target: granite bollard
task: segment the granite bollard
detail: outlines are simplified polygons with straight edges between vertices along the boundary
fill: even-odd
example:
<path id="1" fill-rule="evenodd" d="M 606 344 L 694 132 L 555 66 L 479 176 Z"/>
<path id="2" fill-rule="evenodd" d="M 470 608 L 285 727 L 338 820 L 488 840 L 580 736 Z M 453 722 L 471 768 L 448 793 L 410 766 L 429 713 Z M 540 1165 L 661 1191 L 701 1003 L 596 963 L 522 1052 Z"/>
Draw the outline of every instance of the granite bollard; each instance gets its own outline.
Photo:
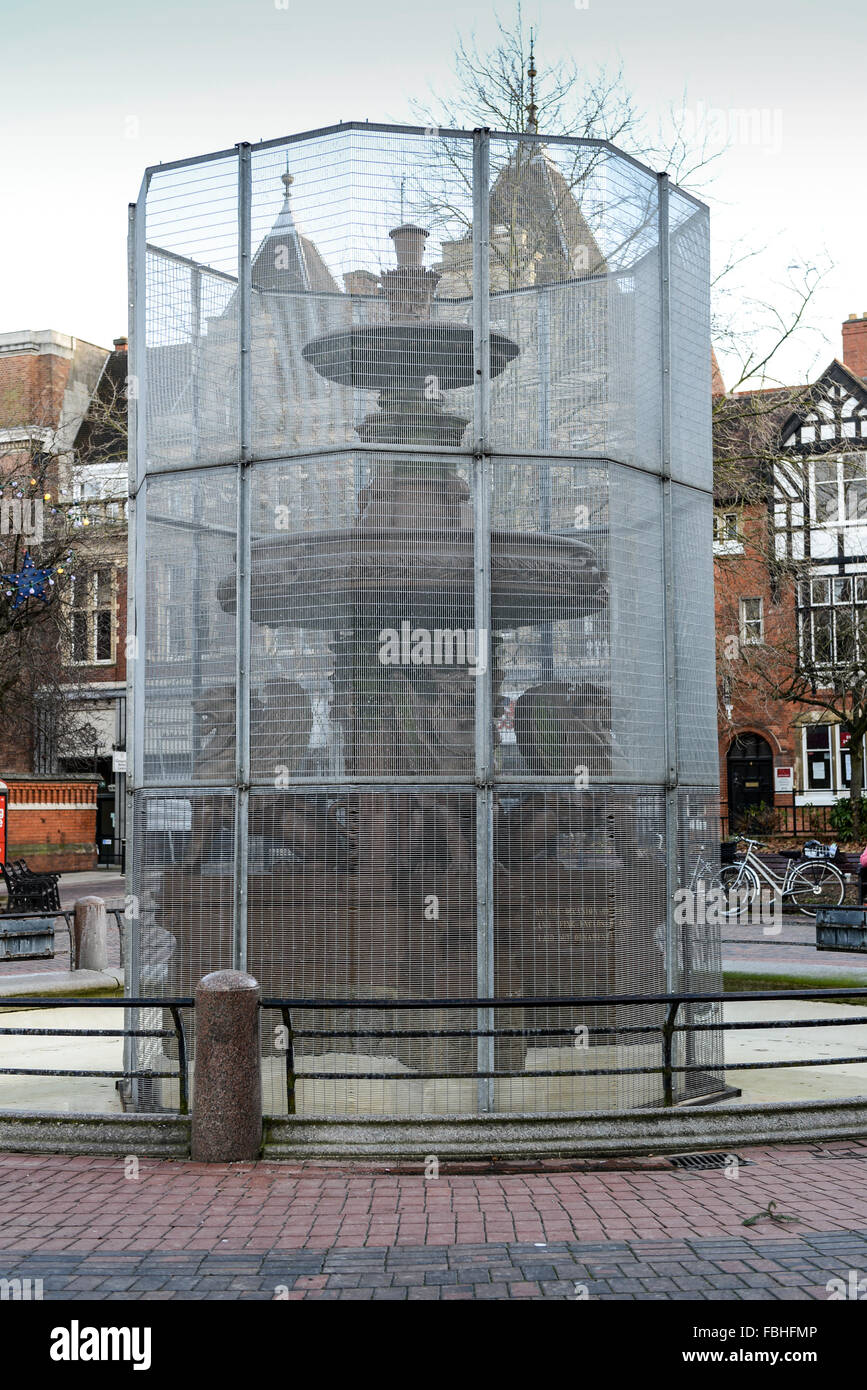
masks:
<path id="1" fill-rule="evenodd" d="M 77 970 L 106 971 L 108 964 L 107 937 L 107 914 L 104 900 L 96 896 L 80 898 L 75 902 L 73 926 L 74 955 L 71 967 Z"/>
<path id="2" fill-rule="evenodd" d="M 260 1062 L 260 985 L 249 974 L 226 970 L 210 973 L 198 982 L 195 991 L 196 1034 L 191 1151 L 193 1160 L 205 1162 L 225 1162 L 257 1159 L 262 1143 L 262 1104 Z"/>

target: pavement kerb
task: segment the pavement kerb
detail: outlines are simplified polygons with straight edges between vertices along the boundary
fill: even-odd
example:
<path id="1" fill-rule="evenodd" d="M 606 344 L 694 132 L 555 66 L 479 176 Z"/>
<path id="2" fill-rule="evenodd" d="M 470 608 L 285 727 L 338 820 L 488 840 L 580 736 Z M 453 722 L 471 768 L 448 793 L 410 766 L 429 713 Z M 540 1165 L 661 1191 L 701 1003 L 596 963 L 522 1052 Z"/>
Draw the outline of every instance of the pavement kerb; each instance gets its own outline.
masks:
<path id="1" fill-rule="evenodd" d="M 124 970 L 110 967 L 103 972 L 81 970 L 48 972 L 5 976 L 0 976 L 0 1011 L 4 1008 L 3 999 L 32 999 L 115 997 L 122 1001 L 124 984 Z"/>

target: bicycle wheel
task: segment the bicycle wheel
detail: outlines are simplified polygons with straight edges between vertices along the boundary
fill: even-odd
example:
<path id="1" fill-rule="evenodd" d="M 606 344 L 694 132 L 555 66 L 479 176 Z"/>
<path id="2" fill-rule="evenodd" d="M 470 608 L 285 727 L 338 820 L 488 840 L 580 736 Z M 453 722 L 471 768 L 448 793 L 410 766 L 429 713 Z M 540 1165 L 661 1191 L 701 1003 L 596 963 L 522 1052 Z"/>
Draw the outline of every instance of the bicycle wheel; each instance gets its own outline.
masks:
<path id="1" fill-rule="evenodd" d="M 736 920 L 748 911 L 759 892 L 760 886 L 758 877 L 749 865 L 742 864 L 724 865 L 713 880 L 713 886 L 722 888 L 725 894 L 726 904 L 721 914 L 725 920 Z"/>
<path id="2" fill-rule="evenodd" d="M 800 865 L 794 872 L 787 895 L 801 913 L 812 917 L 820 907 L 836 907 L 841 904 L 845 895 L 845 883 L 838 869 L 827 861 L 817 860 Z"/>

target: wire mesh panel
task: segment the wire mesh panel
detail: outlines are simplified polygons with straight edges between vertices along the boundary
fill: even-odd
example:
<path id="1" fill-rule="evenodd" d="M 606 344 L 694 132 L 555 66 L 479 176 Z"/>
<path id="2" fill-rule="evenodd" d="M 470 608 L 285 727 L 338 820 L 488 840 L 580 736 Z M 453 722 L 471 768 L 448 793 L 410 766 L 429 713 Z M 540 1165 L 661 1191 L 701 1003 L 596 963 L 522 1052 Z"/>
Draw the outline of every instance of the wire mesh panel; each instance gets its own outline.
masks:
<path id="1" fill-rule="evenodd" d="M 223 469 L 150 478 L 145 503 L 147 544 L 146 591 L 140 597 L 144 607 L 144 742 L 142 772 L 145 784 L 233 783 L 235 772 L 235 622 L 219 603 L 219 585 L 234 568 L 236 541 L 235 524 L 237 481 L 233 471 Z"/>
<path id="2" fill-rule="evenodd" d="M 609 490 L 607 465 L 551 465 L 501 459 L 495 466 L 492 506 L 491 616 L 494 629 L 492 680 L 498 745 L 496 766 L 501 775 L 594 779 L 613 770 L 610 661 L 609 591 Z"/>
<path id="3" fill-rule="evenodd" d="M 708 291 L 710 248 L 709 220 L 707 209 L 676 189 L 671 189 L 669 198 L 670 254 L 671 373 L 673 403 L 671 451 L 672 477 L 708 490 L 712 487 L 710 309 Z"/>
<path id="4" fill-rule="evenodd" d="M 675 988 L 694 993 L 719 991 L 722 971 L 720 904 L 713 896 L 712 876 L 717 867 L 720 830 L 718 791 L 709 787 L 684 789 L 678 794 L 678 858 L 680 887 L 688 891 L 682 895 L 682 909 L 675 924 Z M 675 1063 L 692 1069 L 681 1073 L 677 1090 L 685 1097 L 703 1095 L 719 1087 L 723 1071 L 723 1034 L 712 1030 L 711 1025 L 722 1020 L 722 1007 L 715 1004 L 682 1005 L 680 1023 L 701 1025 L 696 1031 L 681 1033 L 677 1040 Z"/>
<path id="5" fill-rule="evenodd" d="M 498 448 L 607 455 L 658 469 L 659 359 L 658 207 L 656 178 L 616 157 L 602 147 L 574 142 L 552 143 L 520 138 L 491 140 L 490 199 L 490 313 L 492 326 L 517 344 L 520 351 L 514 369 L 491 384 L 491 439 Z"/>
<path id="6" fill-rule="evenodd" d="M 712 498 L 693 489 L 673 486 L 673 546 L 675 573 L 689 576 L 689 583 L 679 582 L 676 587 L 675 603 L 678 764 L 682 780 L 706 786 L 715 784 L 718 776 L 719 757 L 716 733 L 716 705 L 708 700 L 708 691 L 715 682 L 715 643 L 713 622 L 713 569 L 707 541 L 712 532 Z"/>
<path id="7" fill-rule="evenodd" d="M 606 1004 L 607 997 L 719 982 L 718 929 L 678 930 L 673 904 L 712 829 L 716 777 L 710 536 L 706 210 L 607 145 L 587 141 L 364 126 L 339 127 L 150 171 L 136 221 L 139 357 L 144 350 L 139 469 L 137 630 L 146 634 L 134 692 L 141 752 L 133 862 L 144 911 L 131 946 L 138 985 L 190 993 L 199 974 L 228 965 L 253 972 L 267 997 L 344 1001 L 294 1013 L 294 1069 L 276 1011 L 262 1030 L 266 1108 L 325 1115 L 621 1108 L 660 1102 L 660 1007 Z M 602 996 L 596 1005 L 398 1009 L 399 1001 L 491 998 Z M 690 1047 L 702 1066 L 675 1084 L 681 1096 L 719 1090 L 718 1052 L 706 1032 Z"/>
<path id="8" fill-rule="evenodd" d="M 136 849 L 135 910 L 129 932 L 136 992 L 140 997 L 167 998 L 192 995 L 198 981 L 209 972 L 233 967 L 232 902 L 235 867 L 234 832 L 234 805 L 232 796 L 186 787 L 170 794 L 142 793 L 137 794 L 134 832 Z M 157 1072 L 177 1070 L 177 1043 L 171 1039 L 136 1040 L 137 1066 Z M 178 1082 L 154 1079 L 136 1082 L 136 1108 L 144 1110 L 177 1109 Z M 171 1017 L 165 1009 L 135 1010 L 136 1027 L 171 1028 Z M 187 1050 L 191 1070 L 195 1059 L 195 1015 L 187 1019 Z"/>
<path id="9" fill-rule="evenodd" d="M 262 456 L 356 441 L 459 443 L 471 416 L 472 348 L 472 137 L 349 130 L 266 147 L 252 154 L 252 360 L 255 451 Z M 443 429 L 445 391 L 458 413 Z M 454 246 L 467 246 L 470 258 L 452 256 Z"/>
<path id="10" fill-rule="evenodd" d="M 147 464 L 148 469 L 237 459 L 239 448 L 239 379 L 238 210 L 237 160 L 233 156 L 153 172 L 144 209 L 146 245 L 140 249 L 145 273 L 146 323 L 142 371 L 146 416 Z"/>
<path id="11" fill-rule="evenodd" d="M 474 1011 L 388 1009 L 388 1000 L 474 996 L 476 983 L 476 918 L 474 842 L 475 799 L 472 793 L 384 792 L 349 793 L 338 785 L 313 793 L 291 789 L 252 797 L 250 812 L 250 914 L 248 968 L 277 997 L 384 1000 L 384 1008 L 371 1011 L 346 1007 L 293 1011 L 297 1113 L 450 1112 L 476 1110 L 475 1039 L 432 1036 L 436 1030 L 473 1028 Z M 279 1031 L 283 1019 L 275 1013 L 264 1036 L 263 1074 L 267 1109 L 286 1111 L 285 1047 Z"/>
<path id="12" fill-rule="evenodd" d="M 496 993 L 505 996 L 597 996 L 660 992 L 664 989 L 665 913 L 664 856 L 657 841 L 662 812 L 661 796 L 626 788 L 536 789 L 528 792 L 504 791 L 497 796 L 495 902 Z M 661 1065 L 661 1006 L 602 1005 L 534 1008 L 509 1010 L 509 1023 L 529 1031 L 524 1039 L 504 1041 L 498 1049 L 498 1069 L 517 1073 L 498 1080 L 498 1108 L 522 1111 L 605 1109 L 649 1104 L 662 1093 L 659 1076 L 615 1075 L 615 1068 L 634 1069 Z"/>
<path id="13" fill-rule="evenodd" d="M 254 780 L 272 782 L 280 769 L 282 776 L 473 776 L 474 690 L 483 658 L 473 621 L 473 535 L 467 463 L 383 451 L 268 466 L 259 471 L 253 485 L 251 759 Z M 226 608 L 234 608 L 234 575 L 230 572 L 218 591 Z"/>
<path id="14" fill-rule="evenodd" d="M 611 701 L 614 768 L 618 774 L 638 782 L 659 784 L 665 776 L 665 750 L 663 736 L 666 707 L 664 644 L 665 603 L 663 558 L 662 491 L 657 477 L 612 465 L 610 470 L 609 625 L 611 636 Z"/>

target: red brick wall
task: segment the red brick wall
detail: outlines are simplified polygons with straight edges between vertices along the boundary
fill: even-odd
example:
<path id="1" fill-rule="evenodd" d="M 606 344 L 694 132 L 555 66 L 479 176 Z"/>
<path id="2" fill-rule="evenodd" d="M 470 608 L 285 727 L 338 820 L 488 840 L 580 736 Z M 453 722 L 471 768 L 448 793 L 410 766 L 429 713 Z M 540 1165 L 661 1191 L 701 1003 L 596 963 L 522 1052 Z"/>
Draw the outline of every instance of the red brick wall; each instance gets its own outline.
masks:
<path id="1" fill-rule="evenodd" d="M 756 733 L 770 744 L 775 766 L 793 766 L 795 784 L 801 788 L 799 729 L 793 727 L 794 720 L 804 717 L 804 707 L 765 697 L 748 678 L 739 679 L 737 660 L 731 668 L 722 658 L 727 638 L 739 638 L 739 601 L 741 597 L 761 597 L 764 602 L 765 631 L 769 642 L 780 651 L 794 651 L 796 623 L 794 596 L 790 588 L 777 597 L 772 593 L 767 566 L 763 558 L 763 531 L 767 524 L 767 512 L 760 506 L 749 510 L 741 517 L 745 533 L 744 552 L 737 556 L 716 555 L 714 565 L 717 650 L 719 674 L 731 670 L 733 677 L 731 718 L 726 720 L 721 709 L 718 728 L 720 767 L 721 815 L 728 816 L 728 776 L 727 753 L 735 737 L 742 733 Z M 774 805 L 791 805 L 791 796 L 774 794 Z"/>
<path id="2" fill-rule="evenodd" d="M 59 419 L 65 389 L 71 365 L 71 359 L 48 353 L 22 353 L 0 356 L 0 428 L 14 428 L 26 423 L 39 427 L 55 426 Z"/>
<path id="3" fill-rule="evenodd" d="M 867 378 L 867 313 L 859 318 L 853 317 L 843 323 L 842 331 L 843 343 L 843 360 L 845 365 L 860 378 Z"/>
<path id="4" fill-rule="evenodd" d="M 96 840 L 97 780 L 71 780 L 35 777 L 18 780 L 14 775 L 5 778 L 9 788 L 7 853 L 10 860 L 26 858 L 29 868 L 56 872 L 95 868 L 97 855 Z"/>

